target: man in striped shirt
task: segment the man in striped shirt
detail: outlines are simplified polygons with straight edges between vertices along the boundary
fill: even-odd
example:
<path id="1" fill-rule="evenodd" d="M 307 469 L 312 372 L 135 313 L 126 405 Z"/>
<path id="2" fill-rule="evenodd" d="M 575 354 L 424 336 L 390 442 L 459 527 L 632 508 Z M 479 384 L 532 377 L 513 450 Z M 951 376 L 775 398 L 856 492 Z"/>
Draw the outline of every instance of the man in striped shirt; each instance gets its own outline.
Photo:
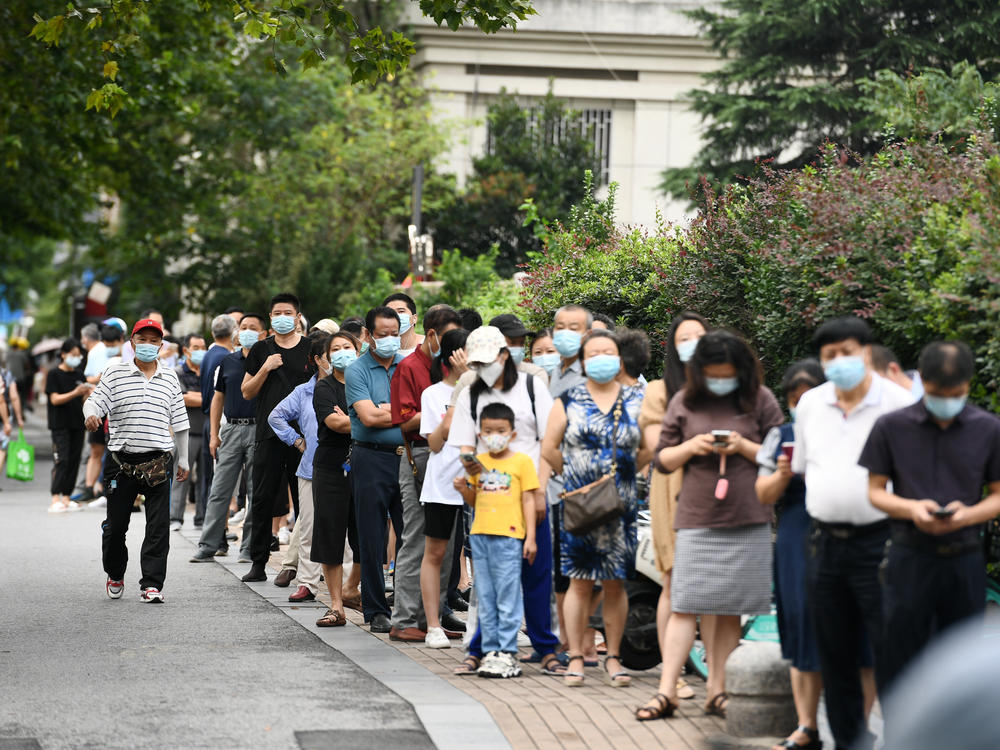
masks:
<path id="1" fill-rule="evenodd" d="M 177 374 L 159 364 L 158 353 L 162 343 L 163 328 L 156 320 L 142 319 L 134 325 L 131 340 L 135 353 L 134 361 L 108 366 L 84 407 L 85 426 L 90 432 L 99 429 L 103 418 L 108 417 L 111 431 L 107 447 L 110 455 L 106 467 L 107 517 L 103 524 L 103 565 L 108 577 L 106 589 L 109 598 L 118 599 L 122 595 L 127 562 L 126 535 L 135 498 L 141 493 L 145 498 L 146 528 L 141 553 L 140 599 L 145 602 L 161 602 L 169 543 L 169 503 L 172 456 L 175 440 L 177 445 L 177 481 L 183 481 L 188 475 L 188 418 Z"/>

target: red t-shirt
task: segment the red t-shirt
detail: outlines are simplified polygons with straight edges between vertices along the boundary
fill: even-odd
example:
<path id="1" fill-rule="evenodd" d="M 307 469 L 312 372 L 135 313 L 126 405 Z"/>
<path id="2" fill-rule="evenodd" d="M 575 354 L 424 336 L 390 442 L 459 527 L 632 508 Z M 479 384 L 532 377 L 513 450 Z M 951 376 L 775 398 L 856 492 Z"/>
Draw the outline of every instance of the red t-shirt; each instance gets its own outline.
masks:
<path id="1" fill-rule="evenodd" d="M 419 346 L 414 352 L 405 358 L 398 364 L 390 384 L 391 402 L 391 414 L 392 424 L 398 426 L 419 414 L 421 406 L 421 397 L 424 390 L 432 385 L 430 372 L 431 360 Z M 412 443 L 423 444 L 427 441 L 419 435 L 419 424 L 416 430 L 405 433 L 404 437 Z"/>

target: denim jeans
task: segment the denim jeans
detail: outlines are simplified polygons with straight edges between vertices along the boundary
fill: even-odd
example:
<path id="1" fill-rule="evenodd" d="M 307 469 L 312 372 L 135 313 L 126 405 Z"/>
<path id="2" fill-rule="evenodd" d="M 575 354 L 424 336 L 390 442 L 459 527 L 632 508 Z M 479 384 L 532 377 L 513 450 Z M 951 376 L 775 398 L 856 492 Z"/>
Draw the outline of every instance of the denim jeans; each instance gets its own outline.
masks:
<path id="1" fill-rule="evenodd" d="M 251 520 L 251 501 L 253 490 L 251 474 L 255 442 L 255 425 L 224 424 L 220 430 L 220 445 L 217 451 L 217 462 L 207 503 L 204 523 L 199 543 L 199 553 L 214 552 L 229 545 L 224 537 L 230 502 L 238 486 L 241 472 L 247 477 L 247 488 L 248 498 L 241 552 L 249 552 Z"/>
<path id="2" fill-rule="evenodd" d="M 478 604 L 478 621 L 482 636 L 482 647 L 484 654 L 495 651 L 517 654 L 517 636 L 523 617 L 523 604 L 521 592 L 521 565 L 523 550 L 523 540 L 511 537 L 477 534 L 473 534 L 471 540 L 475 571 L 475 585 Z"/>

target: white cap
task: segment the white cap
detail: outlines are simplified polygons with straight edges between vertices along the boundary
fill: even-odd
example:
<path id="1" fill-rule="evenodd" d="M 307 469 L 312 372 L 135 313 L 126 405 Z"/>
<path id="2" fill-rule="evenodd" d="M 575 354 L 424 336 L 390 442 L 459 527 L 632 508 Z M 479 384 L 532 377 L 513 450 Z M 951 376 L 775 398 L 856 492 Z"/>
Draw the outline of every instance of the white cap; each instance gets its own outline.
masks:
<path id="1" fill-rule="evenodd" d="M 334 320 L 327 318 L 323 318 L 315 323 L 313 327 L 331 335 L 337 333 L 339 330 L 339 326 Z"/>
<path id="2" fill-rule="evenodd" d="M 479 363 L 486 364 L 494 362 L 497 358 L 501 350 L 507 346 L 506 339 L 500 330 L 493 326 L 481 326 L 471 332 L 468 336 L 465 347 L 468 363 Z"/>

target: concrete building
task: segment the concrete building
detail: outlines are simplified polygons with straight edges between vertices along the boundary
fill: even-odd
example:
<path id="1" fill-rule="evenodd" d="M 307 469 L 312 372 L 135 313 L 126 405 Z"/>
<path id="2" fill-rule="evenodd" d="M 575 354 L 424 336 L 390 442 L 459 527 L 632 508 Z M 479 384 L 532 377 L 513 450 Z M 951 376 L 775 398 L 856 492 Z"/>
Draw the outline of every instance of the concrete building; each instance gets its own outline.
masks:
<path id="1" fill-rule="evenodd" d="M 657 189 L 664 167 L 689 165 L 699 147 L 700 122 L 683 101 L 683 93 L 701 84 L 700 76 L 717 65 L 717 58 L 696 35 L 698 29 L 681 11 L 706 4 L 695 0 L 534 0 L 538 15 L 519 25 L 518 30 L 486 35 L 471 27 L 454 32 L 414 13 L 412 19 L 419 51 L 411 63 L 433 93 L 433 102 L 442 119 L 459 123 L 444 168 L 463 179 L 470 173 L 472 158 L 484 152 L 488 138 L 486 116 L 488 105 L 503 87 L 526 100 L 546 94 L 551 81 L 555 95 L 583 113 L 586 121 L 593 124 L 595 145 L 602 161 L 601 183 L 618 182 L 618 218 L 623 223 L 653 226 L 658 208 L 668 220 L 683 220 L 686 203 L 668 201 Z"/>

